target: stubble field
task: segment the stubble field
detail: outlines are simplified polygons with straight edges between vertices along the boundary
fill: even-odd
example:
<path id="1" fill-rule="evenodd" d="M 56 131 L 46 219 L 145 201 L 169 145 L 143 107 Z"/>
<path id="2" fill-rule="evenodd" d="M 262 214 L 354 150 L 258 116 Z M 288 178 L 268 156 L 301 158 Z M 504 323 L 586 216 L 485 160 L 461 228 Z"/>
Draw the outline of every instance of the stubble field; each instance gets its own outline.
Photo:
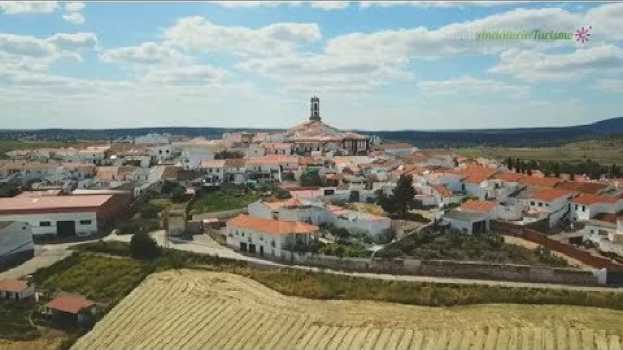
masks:
<path id="1" fill-rule="evenodd" d="M 359 349 L 621 349 L 623 311 L 583 307 L 539 305 L 486 305 L 443 307 L 426 307 L 367 301 L 318 300 L 285 296 L 250 279 L 238 275 L 194 270 L 177 270 L 151 275 L 97 324 L 92 331 L 78 340 L 72 349 Z"/>

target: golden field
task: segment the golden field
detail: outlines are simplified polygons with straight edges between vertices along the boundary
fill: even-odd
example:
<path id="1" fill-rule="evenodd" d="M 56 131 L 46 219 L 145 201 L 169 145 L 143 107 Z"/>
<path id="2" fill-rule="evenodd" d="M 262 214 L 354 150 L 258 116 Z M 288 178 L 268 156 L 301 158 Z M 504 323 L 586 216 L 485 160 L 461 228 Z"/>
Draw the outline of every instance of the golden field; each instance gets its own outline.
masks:
<path id="1" fill-rule="evenodd" d="M 194 270 L 177 270 L 150 275 L 142 284 L 123 300 L 89 333 L 78 340 L 72 349 L 340 349 L 621 349 L 623 311 L 582 307 L 539 305 L 487 305 L 444 307 L 425 307 L 366 301 L 314 300 L 282 295 L 254 281 L 238 275 Z"/>

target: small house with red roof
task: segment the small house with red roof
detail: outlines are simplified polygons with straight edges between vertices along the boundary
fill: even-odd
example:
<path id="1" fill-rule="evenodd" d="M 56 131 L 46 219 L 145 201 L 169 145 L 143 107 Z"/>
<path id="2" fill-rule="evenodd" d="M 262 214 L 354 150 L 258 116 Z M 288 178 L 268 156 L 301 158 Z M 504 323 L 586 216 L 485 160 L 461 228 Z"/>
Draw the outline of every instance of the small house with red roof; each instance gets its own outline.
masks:
<path id="1" fill-rule="evenodd" d="M 60 294 L 50 301 L 46 306 L 46 313 L 52 317 L 56 322 L 75 323 L 79 323 L 85 320 L 92 319 L 96 312 L 96 303 L 80 295 L 74 294 Z"/>
<path id="2" fill-rule="evenodd" d="M 571 216 L 571 199 L 577 194 L 571 191 L 551 188 L 538 187 L 529 190 L 525 193 L 520 195 L 526 209 L 527 217 L 533 221 L 537 221 L 547 219 L 549 223 L 549 227 L 553 227 L 557 225 L 564 216 Z"/>
<path id="3" fill-rule="evenodd" d="M 13 279 L 5 279 L 0 281 L 0 299 L 16 300 L 17 301 L 27 299 L 33 297 L 35 293 L 35 289 L 33 285 L 28 281 L 19 280 Z"/>
<path id="4" fill-rule="evenodd" d="M 328 222 L 329 218 L 325 209 L 320 203 L 294 197 L 289 199 L 271 202 L 260 200 L 252 203 L 248 205 L 248 212 L 250 216 L 267 219 L 271 219 L 287 221 L 297 221 L 309 223 L 315 225 L 320 225 Z"/>
<path id="5" fill-rule="evenodd" d="M 312 225 L 297 221 L 288 221 L 260 218 L 242 214 L 227 221 L 227 234 L 226 241 L 227 245 L 242 252 L 264 256 L 283 257 L 286 251 L 297 245 L 306 245 L 317 238 L 319 231 L 318 226 Z"/>
<path id="6" fill-rule="evenodd" d="M 587 193 L 583 193 L 572 199 L 572 205 L 576 220 L 581 221 L 589 220 L 600 214 L 615 214 L 623 210 L 623 198 L 612 196 L 591 194 Z"/>

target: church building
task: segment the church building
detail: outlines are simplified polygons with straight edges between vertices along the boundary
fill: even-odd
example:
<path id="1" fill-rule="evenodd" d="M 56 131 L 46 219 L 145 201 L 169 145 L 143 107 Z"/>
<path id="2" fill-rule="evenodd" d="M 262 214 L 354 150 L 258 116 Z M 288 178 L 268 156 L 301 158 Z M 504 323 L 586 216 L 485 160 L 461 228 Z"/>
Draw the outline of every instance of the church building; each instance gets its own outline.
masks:
<path id="1" fill-rule="evenodd" d="M 332 152 L 343 155 L 356 155 L 367 154 L 369 147 L 369 142 L 368 137 L 357 133 L 339 130 L 322 122 L 322 119 L 320 115 L 319 98 L 314 96 L 310 102 L 310 115 L 309 120 L 290 129 L 286 132 L 285 137 L 286 142 L 294 143 L 293 149 L 296 154 L 310 154 L 313 152 Z"/>

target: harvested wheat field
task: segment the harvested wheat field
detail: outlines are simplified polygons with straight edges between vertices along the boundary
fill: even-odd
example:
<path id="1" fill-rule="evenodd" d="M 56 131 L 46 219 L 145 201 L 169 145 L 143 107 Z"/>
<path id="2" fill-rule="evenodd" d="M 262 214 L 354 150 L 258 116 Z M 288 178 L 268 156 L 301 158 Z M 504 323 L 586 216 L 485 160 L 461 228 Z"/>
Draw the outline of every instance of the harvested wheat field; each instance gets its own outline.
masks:
<path id="1" fill-rule="evenodd" d="M 77 341 L 72 349 L 359 349 L 621 349 L 623 311 L 582 307 L 537 305 L 482 305 L 437 308 L 365 301 L 315 300 L 285 296 L 247 278 L 232 274 L 187 270 L 165 272 L 149 276 L 142 284 L 123 300 L 89 333 Z"/>

